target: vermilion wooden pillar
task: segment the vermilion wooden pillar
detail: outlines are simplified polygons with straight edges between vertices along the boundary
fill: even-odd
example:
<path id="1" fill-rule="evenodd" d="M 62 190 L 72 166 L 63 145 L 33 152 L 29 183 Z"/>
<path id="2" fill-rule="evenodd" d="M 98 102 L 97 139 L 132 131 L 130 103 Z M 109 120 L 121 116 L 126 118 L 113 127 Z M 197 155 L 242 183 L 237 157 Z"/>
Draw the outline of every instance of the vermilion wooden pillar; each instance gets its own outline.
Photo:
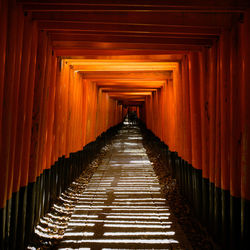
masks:
<path id="1" fill-rule="evenodd" d="M 171 114 L 173 121 L 173 125 L 172 129 L 173 133 L 172 137 L 173 141 L 172 142 L 172 147 L 174 152 L 177 152 L 177 144 L 178 146 L 177 137 L 177 132 L 179 128 L 178 126 L 179 104 L 177 104 L 177 95 L 179 95 L 179 93 L 177 93 L 178 79 L 178 74 L 176 70 L 173 71 L 172 89 L 173 93 L 172 94 L 172 99 L 171 106 L 172 112 L 171 110 L 172 116 Z"/>
<path id="2" fill-rule="evenodd" d="M 217 76 L 217 43 L 214 43 L 213 47 L 210 48 L 208 52 L 208 75 L 207 73 L 208 79 L 208 104 L 209 126 L 208 130 L 209 136 L 209 219 L 210 217 L 209 224 L 209 228 L 211 233 L 213 232 L 214 212 L 214 199 L 215 167 L 215 151 L 216 135 L 215 130 L 216 132 L 216 106 Z"/>
<path id="3" fill-rule="evenodd" d="M 2 135 L 0 144 L 1 148 L 0 156 L 1 164 L 0 170 L 2 174 L 0 178 L 0 206 L 3 210 L 1 212 L 1 216 L 3 219 L 1 227 L 1 238 L 3 238 L 2 242 L 8 243 L 10 217 L 11 201 L 7 202 L 9 198 L 9 190 L 8 183 L 11 176 L 11 167 L 9 170 L 9 166 L 11 157 L 11 141 L 12 131 L 11 131 L 13 119 L 11 111 L 13 110 L 14 101 L 15 81 L 15 67 L 17 48 L 18 44 L 17 39 L 18 11 L 14 1 L 9 1 L 7 35 L 7 39 L 5 67 L 4 82 L 3 90 L 2 109 L 2 118 L 1 133 Z"/>
<path id="4" fill-rule="evenodd" d="M 185 123 L 184 128 L 185 128 L 184 139 L 184 147 L 185 145 L 184 152 L 184 159 L 190 164 L 192 164 L 192 145 L 191 128 L 190 109 L 190 97 L 189 80 L 188 61 L 188 60 L 187 56 L 184 56 L 182 63 L 182 67 L 183 73 L 182 72 L 183 78 L 182 77 L 183 85 L 183 90 L 184 96 L 183 94 L 184 104 L 184 119 Z"/>
<path id="5" fill-rule="evenodd" d="M 177 103 L 178 105 L 178 127 L 176 133 L 178 145 L 177 146 L 177 151 L 179 152 L 179 156 L 185 159 L 184 154 L 184 134 L 185 136 L 184 129 L 184 120 L 185 122 L 183 109 L 184 107 L 183 84 L 182 67 L 183 66 L 179 65 L 177 71 L 176 77 L 178 77 L 177 86 L 176 85 L 177 91 L 176 89 L 177 95 L 176 105 Z"/>
<path id="6" fill-rule="evenodd" d="M 191 128 L 192 144 L 192 163 L 193 167 L 197 169 L 201 169 L 201 155 L 202 157 L 200 145 L 201 141 L 201 121 L 200 116 L 201 118 L 200 105 L 200 74 L 199 70 L 200 64 L 198 53 L 194 52 L 192 52 L 189 56 L 189 72 L 190 104 Z"/>
<path id="7" fill-rule="evenodd" d="M 35 223 L 37 223 L 40 217 L 44 215 L 45 185 L 45 174 L 43 171 L 45 168 L 45 164 L 46 160 L 44 157 L 46 142 L 48 136 L 46 131 L 47 127 L 48 119 L 48 108 L 49 102 L 48 104 L 50 78 L 51 68 L 51 62 L 52 52 L 50 42 L 48 38 L 47 44 L 47 48 L 45 54 L 45 62 L 44 60 L 45 68 L 43 72 L 44 76 L 41 83 L 43 87 L 41 94 L 42 96 L 40 106 L 40 114 L 41 112 L 39 123 L 38 144 L 36 160 L 37 166 L 36 173 L 38 179 L 37 184 L 38 189 L 37 190 L 38 193 L 36 198 L 36 212 Z"/>
<path id="8" fill-rule="evenodd" d="M 31 144 L 30 149 L 29 172 L 29 182 L 30 184 L 28 190 L 28 204 L 30 207 L 30 212 L 28 215 L 27 235 L 31 235 L 30 234 L 32 230 L 33 224 L 38 217 L 35 217 L 35 210 L 37 207 L 37 202 L 40 197 L 40 193 L 36 194 L 40 185 L 40 180 L 38 175 L 39 171 L 38 159 L 39 149 L 39 137 L 41 126 L 42 112 L 41 114 L 42 107 L 43 93 L 45 72 L 46 68 L 47 44 L 47 36 L 45 32 L 40 32 L 38 40 L 38 49 L 36 71 L 35 78 L 34 95 L 34 99 L 32 115 L 32 125 Z"/>
<path id="9" fill-rule="evenodd" d="M 4 84 L 5 70 L 6 50 L 7 35 L 8 11 L 8 1 L 4 0 L 6 1 L 1 1 L 0 14 L 0 56 L 1 54 L 0 61 L 0 153 L 2 150 L 1 151 L 2 143 L 1 145 L 2 138 L 2 122 L 3 102 L 3 98 Z M 0 208 L 3 208 L 2 205 Z M 2 191 L 1 189 L 0 192 Z"/>
<path id="10" fill-rule="evenodd" d="M 24 134 L 26 117 L 27 115 L 28 89 L 29 77 L 29 73 L 31 58 L 31 52 L 32 34 L 29 32 L 32 30 L 32 26 L 31 22 L 30 17 L 26 17 L 24 27 L 24 33 L 23 35 L 25 39 L 23 45 L 22 68 L 21 66 L 20 84 L 21 88 L 20 88 L 17 111 L 18 109 L 18 114 L 17 129 L 18 133 L 16 134 L 15 155 L 14 170 L 15 168 L 13 183 L 13 191 L 18 192 L 20 187 L 21 177 L 21 164 L 23 146 L 25 142 Z"/>
<path id="11" fill-rule="evenodd" d="M 48 137 L 48 126 L 50 119 L 52 119 L 54 114 L 52 113 L 51 112 L 50 107 L 51 103 L 49 102 L 49 98 L 51 90 L 51 85 L 52 87 L 53 83 L 51 83 L 52 65 L 52 49 L 50 44 L 49 43 L 47 50 L 47 56 L 46 67 L 44 83 L 42 106 L 42 111 L 41 109 L 42 115 L 41 124 L 40 139 L 39 146 L 40 144 L 38 159 L 39 170 L 38 175 L 41 175 L 46 168 L 46 164 L 47 160 L 46 157 L 46 153 L 47 149 L 46 148 Z M 42 209 L 43 211 L 43 206 Z"/>
<path id="12" fill-rule="evenodd" d="M 242 199 L 241 208 L 241 233 L 242 245 L 246 250 L 249 245 L 250 223 L 250 176 L 250 170 L 249 166 L 250 158 L 250 110 L 249 106 L 250 94 L 250 88 L 249 84 L 250 80 L 250 71 L 247 66 L 250 65 L 250 49 L 249 45 L 250 41 L 250 11 L 248 10 L 245 14 L 244 22 L 242 29 L 242 40 L 241 38 L 243 54 L 242 73 L 243 77 L 242 82 L 242 90 L 241 94 L 242 102 L 242 146 L 241 169 L 241 195 Z"/>
<path id="13" fill-rule="evenodd" d="M 53 127 L 55 114 L 54 109 L 55 111 L 55 97 L 56 83 L 57 61 L 56 57 L 52 54 L 51 71 L 51 75 L 49 83 L 48 104 L 49 104 L 48 113 L 48 120 L 45 137 L 47 134 L 47 140 L 46 140 L 44 156 L 45 160 L 44 166 L 45 180 L 45 185 L 44 190 L 45 188 L 44 207 L 44 212 L 48 211 L 50 203 L 52 191 L 53 193 L 54 191 L 52 188 L 51 182 L 54 181 L 52 175 L 52 167 L 54 163 L 51 159 L 52 159 L 53 134 Z"/>
<path id="14" fill-rule="evenodd" d="M 62 109 L 59 100 L 60 102 L 61 86 L 60 82 L 61 80 L 61 71 L 62 63 L 60 59 L 58 57 L 57 62 L 57 68 L 56 73 L 55 94 L 54 113 L 53 133 L 53 138 L 52 160 L 53 164 L 55 163 L 59 156 L 59 151 L 60 137 L 58 137 L 61 130 L 60 114 L 61 110 Z"/>
<path id="15" fill-rule="evenodd" d="M 242 136 L 242 112 L 241 105 L 242 99 L 241 95 L 242 91 L 242 85 L 243 77 L 243 52 L 241 43 L 243 38 L 241 28 L 242 24 L 237 24 L 232 29 L 230 38 L 231 42 L 230 51 L 230 126 L 229 137 L 230 141 L 229 146 L 230 181 L 230 227 L 229 225 L 230 233 L 230 249 L 236 249 L 240 244 L 241 218 L 241 198 L 240 200 L 241 192 L 241 164 Z"/>
<path id="16" fill-rule="evenodd" d="M 46 168 L 50 168 L 53 164 L 55 162 L 51 159 L 53 159 L 53 147 L 54 139 L 53 128 L 55 120 L 55 100 L 56 92 L 56 88 L 57 64 L 57 59 L 54 55 L 52 58 L 52 73 L 50 85 L 49 100 L 49 109 L 48 114 L 50 118 L 50 120 L 48 126 L 48 136 L 46 148 L 47 149 L 46 156 L 47 161 Z"/>
<path id="17" fill-rule="evenodd" d="M 70 152 L 73 152 L 72 147 L 72 137 L 75 135 L 71 133 L 74 131 L 73 130 L 73 126 L 74 120 L 73 115 L 73 111 L 75 107 L 74 104 L 76 100 L 75 99 L 75 88 L 77 87 L 74 85 L 78 83 L 75 83 L 72 74 L 72 70 L 70 69 L 68 73 L 68 79 L 69 79 L 67 83 L 68 85 L 68 110 L 66 113 L 66 131 L 67 129 L 66 136 L 66 157 L 68 157 Z M 65 93 L 66 95 L 66 92 Z"/>
<path id="18" fill-rule="evenodd" d="M 32 171 L 29 166 L 30 151 L 31 143 L 32 121 L 33 102 L 34 98 L 35 75 L 36 69 L 37 57 L 38 35 L 37 24 L 33 22 L 31 27 L 32 31 L 31 54 L 29 66 L 29 74 L 27 92 L 27 93 L 26 116 L 24 128 L 23 145 L 22 149 L 22 153 L 21 166 L 22 166 L 21 173 L 21 187 L 24 187 L 28 185 L 28 183 L 34 181 L 32 179 L 28 179 L 32 176 L 30 176 L 29 172 Z"/>
<path id="19" fill-rule="evenodd" d="M 184 153 L 185 157 L 184 158 L 187 162 L 185 171 L 187 187 L 187 191 L 186 192 L 189 200 L 191 203 L 193 199 L 192 178 L 192 169 L 193 171 L 192 162 L 192 140 L 191 131 L 190 100 L 190 90 L 188 63 L 188 57 L 184 56 L 182 63 L 183 65 L 182 70 L 183 68 L 183 89 L 184 97 L 183 95 L 184 103 L 184 119 L 185 123 L 184 128 L 185 128 L 184 139 L 184 144 L 185 148 L 184 149 Z"/>
<path id="20" fill-rule="evenodd" d="M 215 163 L 214 182 L 215 186 L 214 191 L 214 226 L 213 230 L 214 236 L 215 237 L 217 241 L 221 240 L 221 116 L 220 111 L 221 113 L 220 104 L 220 90 L 221 86 L 220 81 L 220 56 L 219 58 L 220 52 L 220 43 L 218 43 L 217 50 L 217 75 L 216 73 L 217 78 L 216 83 L 217 83 L 216 88 L 216 104 L 215 131 Z"/>
<path id="21" fill-rule="evenodd" d="M 202 196 L 201 189 L 201 180 L 202 172 L 201 174 L 202 160 L 202 154 L 200 144 L 201 146 L 201 122 L 200 99 L 200 74 L 199 70 L 200 64 L 199 57 L 197 52 L 193 52 L 189 54 L 189 78 L 190 100 L 190 107 L 191 127 L 192 149 L 192 166 L 194 167 L 193 172 L 192 178 L 193 186 L 193 201 L 195 212 L 198 216 L 201 216 L 201 211 L 202 207 L 201 206 L 202 202 L 201 198 Z"/>
<path id="22" fill-rule="evenodd" d="M 23 42 L 23 37 L 24 17 L 21 9 L 19 5 L 18 10 L 18 28 L 17 37 L 18 37 L 16 54 L 15 67 L 15 75 L 14 82 L 15 88 L 13 98 L 13 108 L 11 112 L 12 114 L 12 124 L 11 131 L 12 129 L 11 144 L 11 151 L 10 160 L 8 164 L 9 171 L 10 171 L 8 183 L 9 188 L 8 192 L 8 196 L 12 203 L 10 216 L 11 216 L 10 226 L 11 230 L 10 239 L 10 247 L 14 249 L 16 241 L 17 219 L 18 211 L 19 197 L 19 193 L 13 190 L 13 185 L 16 185 L 13 181 L 14 175 L 17 170 L 14 163 L 15 163 L 16 151 L 15 153 L 16 145 L 16 137 L 19 130 L 17 130 L 18 122 L 18 112 L 20 91 L 22 87 L 22 85 L 20 89 L 20 76 L 21 68 L 22 56 L 24 56 L 23 51 L 23 45 L 25 42 L 25 36 Z M 20 110 L 21 113 L 24 117 L 24 110 Z M 27 65 L 23 66 L 27 68 Z"/>
<path id="23" fill-rule="evenodd" d="M 34 93 L 33 115 L 32 122 L 32 129 L 31 146 L 30 161 L 29 182 L 35 182 L 38 176 L 39 172 L 38 160 L 39 148 L 41 126 L 42 116 L 43 96 L 44 92 L 45 74 L 46 69 L 47 51 L 48 45 L 47 36 L 46 32 L 40 31 L 38 41 L 38 48 L 37 63 Z"/>
<path id="24" fill-rule="evenodd" d="M 230 42 L 229 31 L 225 30 L 222 34 L 220 38 L 220 86 L 221 84 L 220 93 L 220 99 L 221 131 L 221 167 L 221 189 L 222 211 L 222 239 L 224 247 L 227 248 L 229 247 L 228 241 L 229 235 L 229 225 L 230 209 L 228 209 L 230 206 L 230 179 L 229 156 L 229 134 L 230 122 L 229 118 L 230 114 L 230 102 L 231 102 L 229 94 L 230 92 L 230 52 Z"/>
<path id="25" fill-rule="evenodd" d="M 13 98 L 13 106 L 11 111 L 12 115 L 12 124 L 11 131 L 12 129 L 11 144 L 11 152 L 9 164 L 8 163 L 10 172 L 8 184 L 9 188 L 9 198 L 11 198 L 13 190 L 13 177 L 15 169 L 14 168 L 15 149 L 16 139 L 16 135 L 18 131 L 17 132 L 18 111 L 17 113 L 18 107 L 19 96 L 20 84 L 20 79 L 21 65 L 23 53 L 22 52 L 24 42 L 25 44 L 25 39 L 23 42 L 24 23 L 24 19 L 22 11 L 22 10 L 19 5 L 17 8 L 18 14 L 18 23 L 17 38 L 18 36 L 17 43 L 16 57 L 15 64 L 15 68 L 14 89 L 15 87 Z M 23 109 L 21 112 L 23 113 Z"/>
<path id="26" fill-rule="evenodd" d="M 209 162 L 208 164 L 209 158 L 209 133 L 208 129 L 209 125 L 210 117 L 209 118 L 210 113 L 208 99 L 208 81 L 209 77 L 208 72 L 208 64 L 209 64 L 207 55 L 208 51 L 205 47 L 199 54 L 200 68 L 199 67 L 200 73 L 200 98 L 201 120 L 201 134 L 202 156 L 202 164 L 201 162 L 202 170 L 202 221 L 205 226 L 208 222 L 208 218 L 209 211 L 208 213 L 209 203 Z"/>
<path id="27" fill-rule="evenodd" d="M 21 164 L 22 168 L 21 173 L 21 186 L 24 190 L 24 202 L 23 206 L 24 208 L 23 213 L 25 213 L 23 223 L 25 223 L 25 233 L 21 229 L 16 235 L 21 235 L 21 243 L 24 239 L 26 243 L 28 242 L 30 237 L 29 233 L 32 231 L 34 215 L 31 208 L 34 208 L 34 198 L 31 196 L 35 194 L 34 181 L 32 180 L 29 184 L 30 172 L 30 164 L 29 166 L 30 155 L 32 124 L 32 117 L 34 94 L 35 79 L 36 65 L 37 53 L 38 37 L 38 33 L 36 23 L 32 22 L 32 36 L 31 53 L 31 57 L 29 67 L 29 75 L 27 93 L 26 118 L 25 122 L 23 143 Z"/>

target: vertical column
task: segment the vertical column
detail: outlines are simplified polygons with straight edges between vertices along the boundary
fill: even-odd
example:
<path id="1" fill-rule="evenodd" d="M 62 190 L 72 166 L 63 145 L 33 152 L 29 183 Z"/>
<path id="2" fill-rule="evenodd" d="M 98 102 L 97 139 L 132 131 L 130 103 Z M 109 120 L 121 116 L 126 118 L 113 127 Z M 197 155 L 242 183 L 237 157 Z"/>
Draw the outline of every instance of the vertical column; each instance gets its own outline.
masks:
<path id="1" fill-rule="evenodd" d="M 15 147 L 15 142 L 17 130 L 16 131 L 17 125 L 17 120 L 18 112 L 17 114 L 18 101 L 20 85 L 20 76 L 22 52 L 23 40 L 23 28 L 24 20 L 23 13 L 19 4 L 16 6 L 17 10 L 18 19 L 17 26 L 18 24 L 17 34 L 18 40 L 15 42 L 17 43 L 16 52 L 15 68 L 13 73 L 14 75 L 14 84 L 13 103 L 12 110 L 9 110 L 12 116 L 11 131 L 10 146 L 11 144 L 10 152 L 10 156 L 9 161 L 7 165 L 9 169 L 8 188 L 8 200 L 12 203 L 8 210 L 7 215 L 8 220 L 11 219 L 8 223 L 7 232 L 7 238 L 9 238 L 9 243 L 10 247 L 15 247 L 13 243 L 15 242 L 15 237 L 11 237 L 15 235 L 17 221 L 18 197 L 13 191 L 13 177 L 15 169 L 14 170 Z"/>
<path id="2" fill-rule="evenodd" d="M 183 80 L 183 90 L 184 96 L 183 94 L 184 102 L 184 117 L 185 123 L 184 127 L 185 131 L 184 136 L 184 155 L 185 155 L 184 159 L 190 164 L 192 164 L 192 142 L 191 133 L 190 104 L 190 97 L 189 78 L 188 64 L 188 60 L 187 56 L 184 56 L 182 66 L 183 74 L 182 72 Z M 191 176 L 189 173 L 188 176 Z"/>
<path id="3" fill-rule="evenodd" d="M 0 151 L 1 153 L 1 148 L 2 128 L 2 122 L 3 102 L 4 82 L 5 73 L 5 69 L 6 51 L 7 35 L 8 11 L 8 2 L 7 0 L 3 0 L 2 2 L 1 0 L 0 11 L 0 56 L 1 54 L 0 61 Z"/>
<path id="4" fill-rule="evenodd" d="M 230 57 L 230 128 L 229 137 L 230 141 L 229 143 L 229 147 L 230 181 L 230 223 L 229 227 L 230 231 L 230 249 L 237 249 L 240 245 L 241 217 L 241 198 L 240 200 L 241 192 L 241 165 L 242 135 L 242 113 L 241 104 L 242 100 L 241 96 L 242 88 L 242 84 L 238 84 L 243 82 L 243 62 L 242 57 L 243 53 L 241 43 L 242 39 L 242 31 L 239 27 L 243 24 L 238 24 L 233 27 L 231 32 L 231 36 Z"/>
<path id="5" fill-rule="evenodd" d="M 201 172 L 202 160 L 201 155 L 202 157 L 201 149 L 200 144 L 201 146 L 201 122 L 200 99 L 200 71 L 199 73 L 200 63 L 199 58 L 197 52 L 191 52 L 189 56 L 189 70 L 190 104 L 191 130 L 192 144 L 192 155 L 193 175 L 193 200 L 195 212 L 198 216 L 202 215 L 200 213 L 202 210 L 201 191 L 202 187 L 201 182 L 201 178 L 202 174 Z"/>
<path id="6" fill-rule="evenodd" d="M 37 176 L 39 171 L 38 161 L 39 147 L 39 133 L 41 128 L 42 110 L 42 106 L 44 82 L 45 73 L 46 65 L 47 43 L 47 34 L 44 32 L 40 32 L 38 40 L 38 50 L 36 70 L 35 76 L 34 97 L 33 109 L 32 114 L 32 129 L 30 150 L 29 171 L 29 182 L 27 202 L 27 206 L 29 206 L 29 212 L 27 215 L 27 230 L 28 230 L 26 235 L 30 235 L 33 228 L 32 228 L 36 218 L 35 213 L 36 203 L 39 198 L 39 194 L 37 189 L 39 186 L 39 177 Z"/>
<path id="7" fill-rule="evenodd" d="M 7 27 L 6 48 L 6 57 L 4 67 L 4 76 L 2 75 L 3 80 L 0 87 L 2 97 L 1 102 L 2 102 L 1 109 L 2 115 L 1 120 L 1 132 L 0 130 L 1 137 L 0 146 L 1 144 L 0 158 L 1 162 L 0 169 L 1 173 L 0 182 L 0 197 L 1 219 L 1 225 L 0 234 L 2 245 L 4 245 L 5 240 L 7 244 L 8 239 L 10 221 L 9 220 L 10 216 L 11 201 L 7 202 L 9 194 L 8 185 L 9 178 L 11 174 L 9 167 L 10 160 L 11 154 L 11 139 L 12 133 L 11 129 L 12 125 L 12 119 L 13 119 L 11 111 L 13 110 L 14 101 L 15 81 L 15 67 L 17 47 L 18 46 L 17 39 L 18 11 L 15 4 L 15 1 L 9 1 L 8 4 L 9 7 L 8 12 L 8 23 Z M 1 85 L 4 81 L 5 85 Z"/>
<path id="8" fill-rule="evenodd" d="M 44 156 L 46 160 L 45 171 L 45 213 L 49 208 L 50 203 L 49 205 L 51 199 L 51 195 L 54 190 L 52 189 L 51 182 L 54 181 L 52 177 L 52 165 L 55 161 L 52 161 L 53 142 L 54 138 L 53 133 L 53 128 L 55 113 L 55 100 L 56 82 L 57 64 L 57 60 L 52 51 L 52 52 L 51 75 L 49 87 L 49 95 L 48 100 L 49 106 L 48 113 L 48 117 L 47 134 L 47 138 L 45 148 L 45 156 Z"/>
<path id="9" fill-rule="evenodd" d="M 209 118 L 209 173 L 209 225 L 209 229 L 211 233 L 213 233 L 214 211 L 214 191 L 215 185 L 214 187 L 215 179 L 215 157 L 216 133 L 215 135 L 216 127 L 216 98 L 217 92 L 216 94 L 217 88 L 216 89 L 217 83 L 217 70 L 216 72 L 217 66 L 217 43 L 215 43 L 212 48 L 209 49 L 208 54 L 208 106 L 209 114 L 208 112 Z"/>
<path id="10" fill-rule="evenodd" d="M 216 83 L 217 81 L 216 90 L 216 111 L 215 138 L 215 163 L 214 182 L 215 186 L 214 191 L 214 222 L 213 227 L 214 225 L 213 231 L 215 239 L 219 241 L 221 238 L 221 146 L 220 148 L 221 142 L 221 119 L 220 110 L 221 112 L 220 105 L 220 86 L 221 88 L 220 81 L 220 45 L 218 42 L 217 51 L 217 78 Z"/>
<path id="11" fill-rule="evenodd" d="M 249 48 L 250 38 L 249 30 L 250 28 L 250 11 L 248 10 L 245 15 L 244 23 L 242 28 L 243 34 L 242 44 L 243 54 L 243 61 L 242 65 L 243 77 L 242 81 L 243 85 L 241 97 L 242 97 L 242 132 L 242 142 L 241 175 L 241 195 L 242 199 L 241 208 L 241 233 L 242 243 L 241 247 L 246 250 L 249 245 L 250 223 L 250 177 L 250 170 L 249 166 L 250 160 L 250 111 L 249 107 L 250 93 L 250 88 L 249 84 L 250 80 L 250 70 L 247 68 L 250 64 L 250 46 Z"/>
<path id="12" fill-rule="evenodd" d="M 228 242 L 229 234 L 229 225 L 230 209 L 228 209 L 230 206 L 230 179 L 229 156 L 229 126 L 230 122 L 229 118 L 230 110 L 230 98 L 229 94 L 230 88 L 230 83 L 229 79 L 230 75 L 230 41 L 229 32 L 225 30 L 222 34 L 220 38 L 220 83 L 221 87 L 220 96 L 220 102 L 221 130 L 221 139 L 220 143 L 221 151 L 221 191 L 222 213 L 222 241 L 225 248 L 229 248 L 229 240 Z"/>
<path id="13" fill-rule="evenodd" d="M 202 221 L 206 226 L 208 222 L 209 194 L 209 163 L 208 165 L 209 157 L 209 133 L 208 129 L 209 123 L 209 119 L 210 111 L 209 113 L 208 92 L 208 71 L 207 73 L 208 67 L 208 61 L 207 54 L 208 50 L 205 48 L 199 53 L 200 63 L 200 91 L 201 124 L 201 128 L 202 162 Z"/>
<path id="14" fill-rule="evenodd" d="M 38 35 L 37 27 L 36 23 L 32 22 L 32 32 L 31 55 L 29 67 L 29 75 L 27 93 L 26 116 L 24 128 L 23 145 L 22 149 L 21 170 L 21 181 L 20 186 L 24 189 L 23 209 L 23 214 L 24 214 L 23 218 L 20 218 L 25 227 L 25 232 L 21 231 L 21 227 L 19 228 L 17 234 L 20 238 L 21 242 L 25 241 L 27 243 L 29 240 L 30 233 L 32 232 L 32 229 L 34 217 L 34 210 L 35 185 L 34 180 L 29 181 L 30 175 L 30 169 L 29 165 L 31 148 L 32 124 L 32 117 L 34 94 L 35 81 L 36 63 L 37 57 Z"/>

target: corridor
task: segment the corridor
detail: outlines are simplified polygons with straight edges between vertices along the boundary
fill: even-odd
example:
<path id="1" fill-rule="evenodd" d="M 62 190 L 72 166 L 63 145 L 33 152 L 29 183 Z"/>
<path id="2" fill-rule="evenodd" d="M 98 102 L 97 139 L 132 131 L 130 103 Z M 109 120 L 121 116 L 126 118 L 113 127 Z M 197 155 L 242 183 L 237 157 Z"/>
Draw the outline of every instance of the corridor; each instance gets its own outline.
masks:
<path id="1" fill-rule="evenodd" d="M 250 0 L 183 0 L 179 1 L 153 0 L 0 0 L 0 250 L 25 250 L 32 241 L 34 229 L 42 235 L 52 236 L 58 233 L 56 244 L 65 249 L 72 243 L 66 241 L 82 239 L 76 245 L 80 247 L 108 247 L 112 240 L 113 247 L 124 248 L 125 240 L 131 249 L 136 240 L 142 249 L 154 245 L 165 248 L 178 247 L 182 244 L 182 237 L 172 217 L 173 212 L 189 241 L 199 242 L 199 246 L 193 249 L 206 249 L 206 241 L 210 238 L 223 249 L 250 250 L 250 83 Z M 159 189 L 168 192 L 167 181 L 176 183 L 183 198 L 190 205 L 190 209 L 176 206 L 174 201 L 164 193 L 172 212 L 165 207 Z M 182 211 L 193 212 L 195 218 L 209 235 L 204 240 L 190 239 L 188 231 L 193 220 L 183 218 Z M 138 118 L 145 144 L 137 128 L 122 123 L 128 114 Z M 60 220 L 54 231 L 48 231 L 54 218 Z M 56 213 L 46 217 L 52 206 Z M 48 228 L 39 227 L 39 222 L 47 224 Z M 120 135 L 111 143 L 118 130 Z M 159 181 L 159 185 L 155 178 L 152 165 Z M 160 160 L 164 163 L 159 171 Z M 188 226 L 182 227 L 184 219 Z M 156 218 L 155 211 L 160 217 Z"/>
<path id="2" fill-rule="evenodd" d="M 87 185 L 84 191 L 78 195 L 74 205 L 74 209 L 63 236 L 55 247 L 59 249 L 154 249 L 192 249 L 184 234 L 175 220 L 168 205 L 167 201 L 161 191 L 158 179 L 153 169 L 153 167 L 142 144 L 142 135 L 139 127 L 135 125 L 130 125 L 125 121 L 122 127 L 112 141 L 110 149 L 106 153 L 96 171 Z M 38 225 L 36 232 L 46 238 L 46 234 L 41 234 L 45 229 Z M 68 201 L 75 197 L 61 195 Z M 81 179 L 77 182 L 81 183 Z"/>

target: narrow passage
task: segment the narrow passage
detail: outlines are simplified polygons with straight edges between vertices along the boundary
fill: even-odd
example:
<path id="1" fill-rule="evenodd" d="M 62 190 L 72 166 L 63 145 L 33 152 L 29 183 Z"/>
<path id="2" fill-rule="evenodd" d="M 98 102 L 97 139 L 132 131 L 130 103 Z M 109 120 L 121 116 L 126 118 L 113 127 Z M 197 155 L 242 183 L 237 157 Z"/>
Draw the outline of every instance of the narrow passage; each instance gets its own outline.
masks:
<path id="1" fill-rule="evenodd" d="M 106 155 L 84 191 L 81 195 L 69 222 L 63 238 L 59 244 L 59 249 L 73 249 L 77 248 L 84 249 L 191 249 L 191 248 L 182 232 L 172 216 L 164 196 L 161 194 L 159 182 L 142 144 L 142 136 L 140 130 L 137 126 L 125 124 L 114 139 L 110 150 Z"/>

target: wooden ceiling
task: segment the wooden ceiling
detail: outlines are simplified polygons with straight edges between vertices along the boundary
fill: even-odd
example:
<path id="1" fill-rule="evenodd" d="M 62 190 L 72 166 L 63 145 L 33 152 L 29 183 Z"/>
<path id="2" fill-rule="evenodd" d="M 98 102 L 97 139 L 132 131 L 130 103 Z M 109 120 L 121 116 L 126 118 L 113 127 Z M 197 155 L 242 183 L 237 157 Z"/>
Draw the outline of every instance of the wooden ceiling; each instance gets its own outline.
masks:
<path id="1" fill-rule="evenodd" d="M 51 39 L 55 54 L 66 61 L 79 73 L 85 78 L 95 82 L 104 91 L 109 93 L 110 97 L 128 103 L 140 103 L 144 101 L 145 97 L 163 86 L 164 82 L 168 79 L 172 79 L 173 72 L 181 61 L 183 56 L 191 51 L 199 51 L 205 46 L 212 46 L 213 42 L 219 37 L 222 30 L 230 28 L 234 22 L 241 21 L 244 17 L 244 9 L 249 8 L 250 0 L 182 0 L 178 1 L 154 0 L 122 0 L 118 1 L 112 0 L 107 1 L 95 0 L 16 0 L 23 4 L 24 11 L 37 21 L 39 29 L 47 32 Z"/>

